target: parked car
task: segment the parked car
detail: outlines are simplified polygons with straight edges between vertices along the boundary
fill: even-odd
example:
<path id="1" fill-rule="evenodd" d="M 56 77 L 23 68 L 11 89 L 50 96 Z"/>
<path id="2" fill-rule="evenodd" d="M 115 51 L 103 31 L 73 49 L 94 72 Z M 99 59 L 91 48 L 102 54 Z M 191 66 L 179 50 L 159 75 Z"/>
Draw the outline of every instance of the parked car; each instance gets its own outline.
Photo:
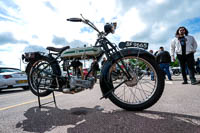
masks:
<path id="1" fill-rule="evenodd" d="M 19 69 L 15 68 L 4 67 L 0 67 L 0 92 L 3 89 L 8 89 L 12 88 L 21 87 L 25 90 L 29 89 L 27 80 L 27 76 L 25 72 L 23 72 Z"/>

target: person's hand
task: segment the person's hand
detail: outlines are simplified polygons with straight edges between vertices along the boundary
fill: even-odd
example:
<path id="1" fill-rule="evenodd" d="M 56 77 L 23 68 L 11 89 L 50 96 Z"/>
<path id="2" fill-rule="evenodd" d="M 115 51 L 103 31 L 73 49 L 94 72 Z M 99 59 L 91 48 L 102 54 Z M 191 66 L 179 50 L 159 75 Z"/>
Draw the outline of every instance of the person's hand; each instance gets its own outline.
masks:
<path id="1" fill-rule="evenodd" d="M 175 59 L 176 60 L 174 56 L 172 56 L 173 63 L 174 61 L 175 63 Z"/>

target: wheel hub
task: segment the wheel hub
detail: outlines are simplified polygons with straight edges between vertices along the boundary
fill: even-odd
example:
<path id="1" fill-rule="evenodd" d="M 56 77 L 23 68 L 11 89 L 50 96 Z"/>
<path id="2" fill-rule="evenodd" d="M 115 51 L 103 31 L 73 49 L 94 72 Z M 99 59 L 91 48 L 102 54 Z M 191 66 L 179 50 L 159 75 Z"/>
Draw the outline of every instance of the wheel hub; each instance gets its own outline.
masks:
<path id="1" fill-rule="evenodd" d="M 132 75 L 132 80 L 127 81 L 125 84 L 130 87 L 132 87 L 136 85 L 137 85 L 138 81 L 137 83 L 137 75 L 134 73 L 130 73 L 131 77 Z M 127 79 L 126 76 L 125 78 Z"/>

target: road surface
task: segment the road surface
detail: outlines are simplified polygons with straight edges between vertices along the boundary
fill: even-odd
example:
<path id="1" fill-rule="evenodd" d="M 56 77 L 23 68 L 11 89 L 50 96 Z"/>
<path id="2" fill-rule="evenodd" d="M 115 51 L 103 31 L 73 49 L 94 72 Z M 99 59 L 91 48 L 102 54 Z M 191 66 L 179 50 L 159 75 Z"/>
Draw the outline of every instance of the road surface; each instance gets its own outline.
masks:
<path id="1" fill-rule="evenodd" d="M 189 85 L 191 84 L 183 85 L 181 83 L 182 81 L 180 76 L 174 76 L 172 81 L 166 80 L 165 90 L 160 100 L 156 104 L 144 111 L 140 112 L 134 112 L 126 111 L 116 106 L 107 99 L 99 100 L 102 95 L 98 84 L 96 84 L 93 90 L 88 90 L 75 94 L 64 94 L 59 92 L 55 93 L 56 97 L 57 107 L 52 103 L 45 105 L 42 109 L 38 108 L 37 97 L 32 94 L 31 91 L 24 91 L 20 88 L 12 90 L 5 90 L 0 93 L 0 133 L 200 133 L 200 85 Z M 52 96 L 49 96 L 42 98 L 41 103 L 52 101 Z M 199 75 L 196 79 L 200 79 Z"/>

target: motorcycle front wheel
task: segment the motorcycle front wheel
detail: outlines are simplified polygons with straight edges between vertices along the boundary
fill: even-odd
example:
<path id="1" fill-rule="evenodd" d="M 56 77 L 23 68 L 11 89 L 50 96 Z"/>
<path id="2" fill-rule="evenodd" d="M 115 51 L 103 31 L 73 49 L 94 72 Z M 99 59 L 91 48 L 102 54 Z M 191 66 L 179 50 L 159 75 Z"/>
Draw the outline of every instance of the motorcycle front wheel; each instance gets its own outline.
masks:
<path id="1" fill-rule="evenodd" d="M 108 78 L 110 88 L 116 88 L 110 94 L 108 98 L 116 105 L 124 109 L 134 111 L 140 111 L 150 107 L 158 101 L 162 94 L 164 89 L 164 78 L 163 74 L 156 63 L 154 59 L 150 58 L 146 55 L 136 55 L 138 56 L 133 55 L 133 56 L 128 55 L 117 60 L 113 63 L 110 65 L 108 72 Z M 125 70 L 125 66 L 133 79 L 128 80 L 128 79 L 126 75 L 123 71 L 118 68 L 120 67 Z M 113 71 L 115 71 L 118 70 L 122 76 L 122 78 L 119 78 L 117 80 L 115 75 L 113 75 Z M 124 64 L 121 64 L 123 60 Z"/>

